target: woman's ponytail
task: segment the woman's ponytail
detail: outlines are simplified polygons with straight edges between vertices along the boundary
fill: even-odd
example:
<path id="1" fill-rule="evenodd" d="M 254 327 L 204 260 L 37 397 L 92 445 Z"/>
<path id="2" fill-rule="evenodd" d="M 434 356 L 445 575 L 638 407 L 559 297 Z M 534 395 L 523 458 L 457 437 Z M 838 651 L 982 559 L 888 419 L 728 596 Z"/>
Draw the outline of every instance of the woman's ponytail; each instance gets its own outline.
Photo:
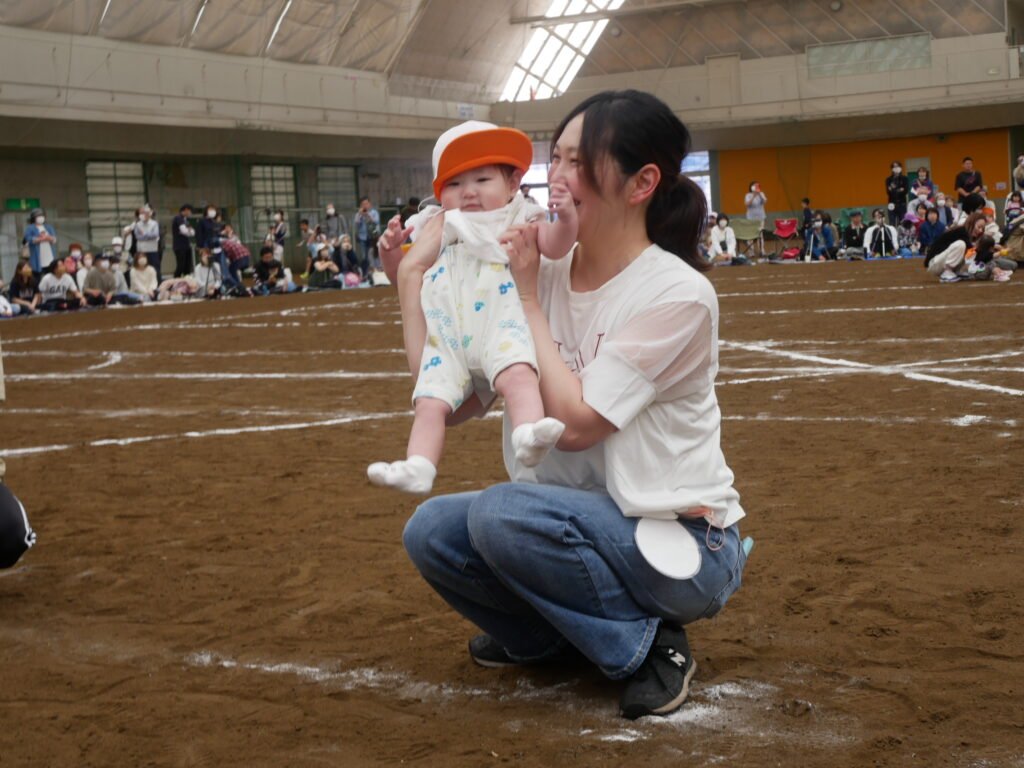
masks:
<path id="1" fill-rule="evenodd" d="M 702 189 L 690 177 L 680 174 L 673 179 L 663 180 L 655 192 L 647 209 L 646 222 L 648 237 L 661 248 L 678 256 L 697 271 L 703 272 L 710 269 L 710 263 L 699 255 L 698 244 L 707 220 L 707 203 Z"/>
<path id="2" fill-rule="evenodd" d="M 599 92 L 581 102 L 563 120 L 555 132 L 552 142 L 553 148 L 570 121 L 580 114 L 584 115 L 579 149 L 580 169 L 586 182 L 595 189 L 600 189 L 596 170 L 604 158 L 612 158 L 626 176 L 634 175 L 645 165 L 656 164 L 662 178 L 645 212 L 648 238 L 665 250 L 675 254 L 698 271 L 706 271 L 711 266 L 698 255 L 698 245 L 707 217 L 707 202 L 702 190 L 689 178 L 680 174 L 683 161 L 690 150 L 690 132 L 666 104 L 653 95 L 633 90 Z"/>

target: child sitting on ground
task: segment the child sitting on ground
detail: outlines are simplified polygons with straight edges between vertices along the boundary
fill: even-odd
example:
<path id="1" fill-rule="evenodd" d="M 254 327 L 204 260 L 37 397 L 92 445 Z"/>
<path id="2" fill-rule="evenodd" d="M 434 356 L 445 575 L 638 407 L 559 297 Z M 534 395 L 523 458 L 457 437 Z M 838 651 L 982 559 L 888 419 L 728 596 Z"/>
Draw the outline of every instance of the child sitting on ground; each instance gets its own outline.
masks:
<path id="1" fill-rule="evenodd" d="M 397 217 L 390 221 L 384 239 L 399 244 L 411 235 L 414 241 L 433 227 L 443 226 L 440 257 L 424 276 L 421 300 L 427 326 L 427 337 L 413 398 L 415 414 L 405 461 L 371 463 L 367 471 L 372 483 L 416 494 L 430 493 L 444 445 L 446 420 L 474 390 L 487 388 L 503 396 L 513 430 L 511 439 L 518 461 L 530 467 L 538 465 L 560 438 L 565 424 L 544 416 L 533 342 L 500 236 L 515 225 L 538 221 L 538 247 L 546 258 L 561 258 L 571 251 L 577 232 L 576 208 L 565 184 L 552 184 L 549 207 L 558 215 L 555 223 L 547 222 L 545 210 L 527 201 L 518 188 L 532 161 L 532 142 L 523 132 L 470 120 L 443 133 L 433 151 L 434 193 L 442 205 L 413 216 L 404 231 Z"/>

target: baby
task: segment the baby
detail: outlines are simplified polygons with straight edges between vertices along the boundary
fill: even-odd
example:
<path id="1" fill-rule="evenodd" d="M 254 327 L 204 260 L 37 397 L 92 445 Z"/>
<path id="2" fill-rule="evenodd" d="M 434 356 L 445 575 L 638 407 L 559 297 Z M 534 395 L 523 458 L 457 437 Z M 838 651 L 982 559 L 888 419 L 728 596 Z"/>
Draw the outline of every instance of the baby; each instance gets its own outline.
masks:
<path id="1" fill-rule="evenodd" d="M 421 301 L 427 327 L 427 337 L 413 398 L 415 415 L 405 461 L 371 463 L 367 472 L 372 483 L 418 494 L 430 493 L 444 446 L 446 418 L 474 391 L 490 390 L 503 396 L 513 430 L 511 438 L 517 459 L 527 467 L 539 464 L 558 440 L 565 428 L 559 420 L 544 417 L 533 342 L 500 236 L 512 226 L 538 221 L 538 248 L 547 258 L 561 258 L 570 252 L 577 234 L 576 208 L 566 186 L 552 186 L 549 206 L 557 213 L 557 221 L 548 223 L 544 209 L 527 201 L 519 190 L 521 178 L 532 162 L 532 142 L 522 131 L 470 120 L 443 133 L 433 151 L 434 191 L 442 206 L 419 213 L 407 222 L 414 238 L 434 215 L 444 215 L 440 257 L 424 276 Z M 389 223 L 390 237 L 401 236 L 400 226 L 396 221 Z"/>

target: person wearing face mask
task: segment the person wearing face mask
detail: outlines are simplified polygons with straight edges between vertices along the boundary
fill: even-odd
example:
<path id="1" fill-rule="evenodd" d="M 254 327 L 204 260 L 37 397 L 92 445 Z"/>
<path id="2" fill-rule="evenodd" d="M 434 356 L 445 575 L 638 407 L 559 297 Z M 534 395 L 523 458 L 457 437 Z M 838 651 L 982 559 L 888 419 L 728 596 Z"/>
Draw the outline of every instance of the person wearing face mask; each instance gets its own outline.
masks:
<path id="1" fill-rule="evenodd" d="M 959 212 L 952 204 L 949 198 L 944 194 L 940 192 L 936 195 L 935 206 L 938 212 L 938 220 L 943 226 L 947 228 L 955 225 L 959 216 Z"/>
<path id="2" fill-rule="evenodd" d="M 724 265 L 740 264 L 737 255 L 737 243 L 734 231 L 729 225 L 729 219 L 727 215 L 721 213 L 717 218 L 715 225 L 710 234 L 710 260 L 714 263 Z M 742 263 L 749 263 L 744 259 Z"/>
<path id="3" fill-rule="evenodd" d="M 208 248 L 215 258 L 220 250 L 220 236 L 222 228 L 218 220 L 218 208 L 212 204 L 208 204 L 205 209 L 205 214 L 196 227 L 196 248 Z"/>
<path id="4" fill-rule="evenodd" d="M 805 261 L 825 261 L 836 246 L 831 228 L 825 227 L 821 211 L 816 211 L 812 220 L 812 224 L 807 239 L 805 250 Z"/>
<path id="5" fill-rule="evenodd" d="M 131 234 L 134 242 L 136 255 L 144 255 L 158 277 L 160 273 L 162 255 L 159 248 L 160 230 L 158 222 L 153 217 L 152 208 L 147 204 L 140 209 L 138 218 L 131 226 L 126 228 L 125 234 Z"/>
<path id="6" fill-rule="evenodd" d="M 190 274 L 193 269 L 193 258 L 191 240 L 196 237 L 196 232 L 189 221 L 192 214 L 192 207 L 188 204 L 183 204 L 172 221 L 171 227 L 172 235 L 172 247 L 176 262 L 174 277 L 180 277 Z"/>
<path id="7" fill-rule="evenodd" d="M 111 303 L 117 293 L 118 283 L 114 274 L 110 269 L 110 261 L 105 258 L 100 258 L 95 265 L 90 269 L 82 286 L 82 292 L 87 303 L 91 306 L 104 307 Z"/>
<path id="8" fill-rule="evenodd" d="M 267 243 L 271 243 L 274 248 L 275 259 L 283 259 L 284 253 L 284 246 L 288 231 L 283 210 L 278 210 L 273 213 L 272 220 L 273 222 L 265 239 Z"/>
<path id="9" fill-rule="evenodd" d="M 24 232 L 23 240 L 28 245 L 30 262 L 37 282 L 41 280 L 42 275 L 51 270 L 53 264 L 57 259 L 57 238 L 54 228 L 46 222 L 45 210 L 38 208 L 30 213 L 27 226 Z"/>
<path id="10" fill-rule="evenodd" d="M 898 245 L 898 234 L 895 226 L 885 223 L 885 213 L 880 209 L 874 209 L 873 214 L 873 224 L 866 230 L 863 245 L 865 253 L 868 258 L 892 258 L 897 255 Z"/>
<path id="11" fill-rule="evenodd" d="M 891 174 L 886 180 L 886 189 L 888 201 L 888 220 L 890 225 L 894 226 L 901 220 L 906 208 L 909 192 L 909 182 L 903 172 L 902 164 L 895 160 L 891 165 Z"/>
<path id="12" fill-rule="evenodd" d="M 123 238 L 116 236 L 112 239 L 110 249 L 105 252 L 111 263 L 112 270 L 121 273 L 122 275 L 126 273 L 127 267 L 128 256 L 125 252 Z"/>
<path id="13" fill-rule="evenodd" d="M 930 172 L 927 167 L 922 166 L 917 170 L 917 174 L 911 186 L 911 195 L 916 198 L 920 199 L 929 200 L 933 198 L 935 193 L 935 187 L 934 183 L 930 178 Z M 922 193 L 925 195 L 921 198 Z"/>
<path id="14" fill-rule="evenodd" d="M 132 292 L 139 295 L 145 304 L 155 299 L 159 285 L 159 280 L 155 270 L 148 262 L 146 254 L 140 252 L 135 259 L 134 265 L 129 273 L 130 277 L 129 282 Z"/>
<path id="15" fill-rule="evenodd" d="M 79 272 L 83 255 L 82 245 L 78 243 L 72 243 L 69 247 L 68 255 L 64 260 L 67 273 L 77 280 L 77 273 Z"/>

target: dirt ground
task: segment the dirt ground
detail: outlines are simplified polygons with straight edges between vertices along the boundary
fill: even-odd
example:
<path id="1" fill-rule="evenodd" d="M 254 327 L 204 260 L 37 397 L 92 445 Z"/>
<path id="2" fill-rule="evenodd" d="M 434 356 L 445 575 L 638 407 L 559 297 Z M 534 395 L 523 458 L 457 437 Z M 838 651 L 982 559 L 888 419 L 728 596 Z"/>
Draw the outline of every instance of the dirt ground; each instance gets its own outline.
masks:
<path id="1" fill-rule="evenodd" d="M 0 575 L 0 766 L 279 766 L 446 765 L 1024 766 L 1024 560 L 1021 519 L 1024 514 L 1024 278 L 1005 284 L 937 284 L 916 261 L 720 268 L 711 276 L 720 294 L 723 445 L 748 515 L 740 527 L 757 541 L 739 590 L 719 617 L 689 628 L 699 667 L 690 702 L 672 717 L 627 723 L 617 717 L 618 687 L 587 666 L 491 671 L 470 664 L 464 645 L 473 632 L 418 577 L 401 548 L 400 534 L 415 502 L 366 484 L 366 463 L 400 455 L 410 422 L 396 299 L 391 289 L 98 312 L 1 323 L 8 396 L 0 411 L 9 486 L 22 497 L 40 540 L 17 567 Z M 463 491 L 503 480 L 499 420 L 486 418 L 453 431 L 436 491 Z"/>

